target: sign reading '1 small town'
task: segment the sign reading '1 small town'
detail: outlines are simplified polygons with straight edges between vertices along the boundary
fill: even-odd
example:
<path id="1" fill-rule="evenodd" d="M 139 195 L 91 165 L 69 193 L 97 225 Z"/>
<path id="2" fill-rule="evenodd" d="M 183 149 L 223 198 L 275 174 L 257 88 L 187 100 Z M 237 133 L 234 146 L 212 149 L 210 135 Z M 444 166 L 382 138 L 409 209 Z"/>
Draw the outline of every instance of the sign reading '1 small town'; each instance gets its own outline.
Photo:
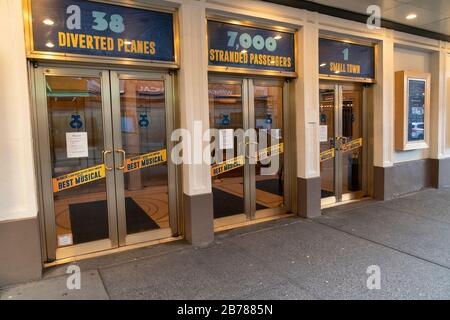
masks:
<path id="1" fill-rule="evenodd" d="M 322 38 L 319 41 L 319 66 L 320 74 L 329 76 L 338 77 L 344 76 L 345 77 L 357 78 L 363 81 L 371 82 L 375 79 L 374 50 L 374 46 L 369 46 Z"/>
<path id="2" fill-rule="evenodd" d="M 225 67 L 253 69 L 286 72 L 295 72 L 294 39 L 294 34 L 290 33 L 220 22 L 214 21 L 208 21 L 208 47 L 209 65 Z"/>
<path id="3" fill-rule="evenodd" d="M 166 13 L 82 0 L 32 0 L 31 5 L 33 40 L 33 51 L 44 52 L 54 52 L 67 54 L 138 59 L 175 62 L 174 47 L 173 18 L 172 13 Z"/>

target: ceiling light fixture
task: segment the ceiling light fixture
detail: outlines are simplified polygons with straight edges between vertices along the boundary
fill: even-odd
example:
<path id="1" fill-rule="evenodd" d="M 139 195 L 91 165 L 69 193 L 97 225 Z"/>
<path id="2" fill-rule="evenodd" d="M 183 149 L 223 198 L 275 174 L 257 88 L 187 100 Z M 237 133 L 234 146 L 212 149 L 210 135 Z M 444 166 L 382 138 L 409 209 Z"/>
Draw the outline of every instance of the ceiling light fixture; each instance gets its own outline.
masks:
<path id="1" fill-rule="evenodd" d="M 43 22 L 45 25 L 49 25 L 50 26 L 54 25 L 54 21 L 50 19 L 47 18 L 43 20 Z"/>
<path id="2" fill-rule="evenodd" d="M 407 21 L 408 20 L 411 20 L 417 18 L 417 15 L 413 13 L 409 14 L 406 16 Z"/>

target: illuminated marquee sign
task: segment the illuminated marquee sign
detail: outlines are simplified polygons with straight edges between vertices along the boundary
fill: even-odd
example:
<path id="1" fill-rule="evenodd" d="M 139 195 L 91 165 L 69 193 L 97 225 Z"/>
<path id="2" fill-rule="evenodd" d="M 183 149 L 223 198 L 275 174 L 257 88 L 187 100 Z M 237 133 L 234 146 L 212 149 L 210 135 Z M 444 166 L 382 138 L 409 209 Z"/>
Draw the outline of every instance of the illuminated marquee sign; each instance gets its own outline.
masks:
<path id="1" fill-rule="evenodd" d="M 364 82 L 374 82 L 375 78 L 374 51 L 374 47 L 365 45 L 351 43 L 329 39 L 321 38 L 319 41 L 319 68 L 322 78 L 331 77 L 341 77 L 352 78 Z"/>
<path id="2" fill-rule="evenodd" d="M 31 0 L 31 32 L 32 38 L 31 55 L 38 53 L 43 54 L 50 53 L 65 57 L 73 55 L 119 58 L 126 58 L 160 62 L 175 62 L 173 19 L 173 13 L 160 12 L 115 5 L 83 0 Z"/>
<path id="3" fill-rule="evenodd" d="M 277 72 L 291 73 L 295 73 L 295 57 L 294 34 L 292 33 L 232 24 L 215 21 L 208 21 L 208 54 L 209 66 L 218 67 L 239 68 Z"/>

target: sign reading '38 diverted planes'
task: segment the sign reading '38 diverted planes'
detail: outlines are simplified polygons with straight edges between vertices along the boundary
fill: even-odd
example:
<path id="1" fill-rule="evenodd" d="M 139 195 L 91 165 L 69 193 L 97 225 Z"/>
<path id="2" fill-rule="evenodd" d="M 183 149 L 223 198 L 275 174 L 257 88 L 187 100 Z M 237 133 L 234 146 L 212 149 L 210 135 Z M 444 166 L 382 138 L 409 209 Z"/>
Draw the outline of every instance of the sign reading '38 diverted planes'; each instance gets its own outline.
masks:
<path id="1" fill-rule="evenodd" d="M 83 0 L 27 0 L 31 6 L 31 17 L 32 41 L 29 45 L 30 55 L 37 54 L 56 53 L 65 58 L 71 55 L 78 55 L 100 57 L 137 59 L 141 60 L 161 62 L 175 62 L 173 19 L 173 13 L 161 12 Z"/>

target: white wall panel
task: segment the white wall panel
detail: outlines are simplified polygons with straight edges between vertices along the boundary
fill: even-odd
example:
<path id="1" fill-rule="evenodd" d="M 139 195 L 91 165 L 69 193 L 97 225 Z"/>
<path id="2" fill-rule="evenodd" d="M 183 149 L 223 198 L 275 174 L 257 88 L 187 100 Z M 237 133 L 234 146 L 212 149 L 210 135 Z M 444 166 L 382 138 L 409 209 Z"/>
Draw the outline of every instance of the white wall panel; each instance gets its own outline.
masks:
<path id="1" fill-rule="evenodd" d="M 1 112 L 0 125 L 0 161 L 1 165 L 0 188 L 0 221 L 34 217 L 37 213 L 37 199 L 35 179 L 35 170 L 33 160 L 33 148 L 29 101 L 29 97 L 22 12 L 21 1 L 13 0 L 1 0 L 0 5 L 0 51 L 0 108 Z"/>

